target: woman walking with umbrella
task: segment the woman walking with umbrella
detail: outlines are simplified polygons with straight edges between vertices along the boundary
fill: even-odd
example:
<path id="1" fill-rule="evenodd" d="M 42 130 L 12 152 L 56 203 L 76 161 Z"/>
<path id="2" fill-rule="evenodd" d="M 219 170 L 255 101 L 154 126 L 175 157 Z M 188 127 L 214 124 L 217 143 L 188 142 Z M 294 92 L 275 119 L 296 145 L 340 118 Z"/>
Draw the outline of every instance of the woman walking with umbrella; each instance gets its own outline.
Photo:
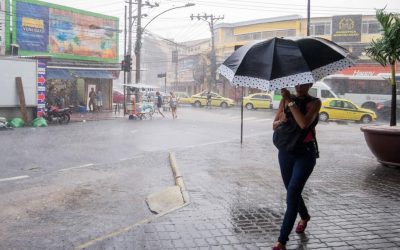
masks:
<path id="1" fill-rule="evenodd" d="M 293 228 L 298 212 L 301 219 L 296 228 L 296 233 L 304 233 L 308 222 L 311 218 L 306 207 L 301 194 L 307 180 L 311 174 L 316 163 L 316 159 L 318 156 L 318 148 L 316 142 L 315 127 L 318 122 L 318 115 L 321 105 L 321 101 L 317 98 L 311 97 L 308 92 L 313 84 L 304 84 L 295 86 L 296 92 L 296 96 L 291 96 L 287 89 L 282 89 L 282 99 L 274 120 L 273 125 L 274 131 L 282 130 L 278 132 L 283 134 L 281 137 L 286 135 L 291 140 L 297 140 L 293 146 L 277 145 L 279 149 L 278 158 L 282 177 L 287 193 L 287 207 L 282 224 L 278 241 L 272 249 L 277 250 L 286 249 L 285 245 L 289 239 L 289 235 Z M 282 126 L 298 127 L 299 129 L 292 131 L 282 128 Z M 279 140 L 276 136 L 274 139 Z"/>
<path id="2" fill-rule="evenodd" d="M 318 147 L 316 142 L 315 127 L 318 121 L 318 113 L 322 104 L 319 99 L 311 97 L 308 93 L 313 83 L 334 72 L 353 66 L 354 62 L 347 50 L 332 42 L 321 38 L 308 38 L 292 39 L 275 38 L 242 46 L 226 59 L 223 64 L 217 70 L 230 81 L 232 85 L 246 87 L 256 88 L 266 91 L 282 89 L 282 97 L 280 106 L 273 123 L 274 134 L 273 141 L 279 151 L 278 158 L 283 181 L 287 192 L 287 207 L 277 243 L 273 246 L 273 250 L 286 249 L 286 242 L 299 212 L 301 219 L 296 228 L 296 233 L 303 233 L 311 217 L 308 212 L 301 195 L 303 189 L 308 178 L 311 174 L 318 158 Z M 295 86 L 296 95 L 292 96 L 285 88 Z"/>

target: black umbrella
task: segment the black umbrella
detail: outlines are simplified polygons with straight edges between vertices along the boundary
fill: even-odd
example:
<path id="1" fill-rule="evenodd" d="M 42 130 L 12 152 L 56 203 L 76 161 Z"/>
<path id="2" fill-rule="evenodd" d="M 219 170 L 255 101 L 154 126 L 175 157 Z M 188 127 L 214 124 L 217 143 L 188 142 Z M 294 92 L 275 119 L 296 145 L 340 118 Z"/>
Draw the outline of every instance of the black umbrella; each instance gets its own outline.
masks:
<path id="1" fill-rule="evenodd" d="M 354 63 L 348 51 L 340 46 L 323 38 L 311 37 L 294 39 L 275 38 L 264 41 L 252 43 L 241 47 L 225 60 L 223 64 L 218 68 L 219 73 L 228 79 L 232 85 L 256 88 L 266 91 L 274 90 L 297 85 L 315 82 L 326 76 L 348 67 L 351 67 Z"/>
<path id="2" fill-rule="evenodd" d="M 314 37 L 307 37 L 305 38 L 297 38 L 291 39 L 275 38 L 259 42 L 251 43 L 241 47 L 228 57 L 218 69 L 218 72 L 229 80 L 232 85 L 255 88 L 266 91 L 276 90 L 302 84 L 313 83 L 325 77 L 338 71 L 352 66 L 354 63 L 348 51 L 342 47 L 326 39 Z M 243 133 L 243 96 L 242 96 L 241 119 L 241 144 Z"/>

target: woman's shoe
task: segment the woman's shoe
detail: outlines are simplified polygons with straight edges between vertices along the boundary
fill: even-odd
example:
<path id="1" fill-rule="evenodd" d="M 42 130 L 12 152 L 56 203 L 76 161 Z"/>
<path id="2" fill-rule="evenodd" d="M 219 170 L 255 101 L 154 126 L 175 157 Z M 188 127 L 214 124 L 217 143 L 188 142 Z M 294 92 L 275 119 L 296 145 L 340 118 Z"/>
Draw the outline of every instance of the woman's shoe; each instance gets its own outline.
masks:
<path id="1" fill-rule="evenodd" d="M 305 230 L 307 226 L 309 220 L 310 220 L 310 216 L 306 221 L 305 219 L 303 224 L 301 224 L 301 220 L 298 224 L 296 228 L 295 232 L 299 234 L 304 233 Z"/>
<path id="2" fill-rule="evenodd" d="M 278 242 L 275 246 L 272 247 L 272 250 L 286 250 L 286 246 L 281 243 Z"/>

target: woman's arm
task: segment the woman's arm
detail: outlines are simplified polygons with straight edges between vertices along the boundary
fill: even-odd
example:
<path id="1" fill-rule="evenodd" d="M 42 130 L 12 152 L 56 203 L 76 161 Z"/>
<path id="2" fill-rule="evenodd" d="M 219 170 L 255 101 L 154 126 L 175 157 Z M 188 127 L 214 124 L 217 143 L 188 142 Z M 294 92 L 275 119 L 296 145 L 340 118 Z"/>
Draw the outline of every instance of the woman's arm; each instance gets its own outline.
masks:
<path id="1" fill-rule="evenodd" d="M 295 120 L 301 129 L 305 129 L 309 127 L 311 125 L 318 115 L 319 111 L 321 107 L 321 101 L 318 99 L 308 104 L 311 106 L 310 108 L 305 115 L 302 114 L 299 108 L 295 105 L 289 107 L 291 112 L 292 113 Z"/>
<path id="2" fill-rule="evenodd" d="M 316 118 L 318 115 L 319 111 L 321 107 L 321 102 L 319 99 L 308 104 L 309 105 L 311 106 L 308 110 L 306 114 L 304 115 L 296 105 L 289 105 L 290 102 L 292 102 L 292 98 L 290 94 L 290 92 L 285 89 L 281 89 L 282 96 L 282 100 L 284 100 L 284 105 L 288 105 L 289 108 L 296 122 L 299 126 L 301 129 L 305 129 L 309 127 Z"/>

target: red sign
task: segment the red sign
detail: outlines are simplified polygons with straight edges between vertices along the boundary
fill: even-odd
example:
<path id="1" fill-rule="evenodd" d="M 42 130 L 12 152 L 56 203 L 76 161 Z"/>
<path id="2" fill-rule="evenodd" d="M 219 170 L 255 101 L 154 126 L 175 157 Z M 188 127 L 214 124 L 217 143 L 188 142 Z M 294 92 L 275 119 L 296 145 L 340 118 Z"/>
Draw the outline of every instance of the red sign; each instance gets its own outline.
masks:
<path id="1" fill-rule="evenodd" d="M 44 102 L 45 98 L 45 94 L 41 93 L 39 94 L 38 95 L 38 100 Z"/>
<path id="2" fill-rule="evenodd" d="M 39 76 L 41 77 L 38 77 L 37 81 L 39 82 L 37 83 L 44 84 L 46 80 L 43 76 Z"/>
<path id="3" fill-rule="evenodd" d="M 343 70 L 338 72 L 337 74 L 349 75 L 354 76 L 375 76 L 381 73 L 390 73 L 390 66 L 383 67 L 383 66 L 376 64 L 357 64 L 356 66 L 349 68 L 347 68 Z"/>

